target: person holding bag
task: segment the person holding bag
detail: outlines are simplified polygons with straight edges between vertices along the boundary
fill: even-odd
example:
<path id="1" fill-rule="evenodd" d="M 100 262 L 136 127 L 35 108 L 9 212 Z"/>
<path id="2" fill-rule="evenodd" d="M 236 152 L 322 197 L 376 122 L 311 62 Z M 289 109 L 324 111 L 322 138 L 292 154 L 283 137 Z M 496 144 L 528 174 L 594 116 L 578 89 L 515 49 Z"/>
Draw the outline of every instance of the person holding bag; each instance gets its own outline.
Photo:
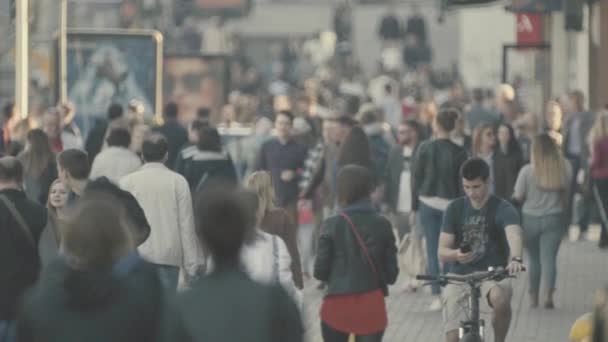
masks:
<path id="1" fill-rule="evenodd" d="M 354 334 L 358 342 L 380 342 L 388 323 L 387 312 L 384 297 L 388 295 L 388 285 L 394 283 L 398 277 L 397 253 L 395 239 L 390 222 L 375 211 L 371 202 L 370 195 L 374 186 L 373 177 L 368 169 L 360 166 L 346 165 L 339 172 L 337 178 L 337 188 L 338 202 L 341 207 L 337 215 L 326 220 L 323 225 L 318 247 L 318 252 L 314 269 L 314 277 L 327 284 L 327 294 L 323 301 L 320 314 L 321 320 L 322 335 L 325 342 L 347 342 L 350 334 Z"/>

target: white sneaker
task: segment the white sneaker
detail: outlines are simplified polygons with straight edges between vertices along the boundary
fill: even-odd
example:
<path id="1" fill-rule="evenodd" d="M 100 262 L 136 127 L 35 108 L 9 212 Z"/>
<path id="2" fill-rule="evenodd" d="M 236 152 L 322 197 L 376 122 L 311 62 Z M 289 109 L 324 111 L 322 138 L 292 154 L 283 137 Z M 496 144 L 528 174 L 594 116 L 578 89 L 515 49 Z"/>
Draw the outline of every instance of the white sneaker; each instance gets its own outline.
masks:
<path id="1" fill-rule="evenodd" d="M 436 297 L 431 302 L 428 308 L 427 307 L 427 311 L 432 312 L 434 312 L 442 310 L 442 303 L 440 298 Z"/>

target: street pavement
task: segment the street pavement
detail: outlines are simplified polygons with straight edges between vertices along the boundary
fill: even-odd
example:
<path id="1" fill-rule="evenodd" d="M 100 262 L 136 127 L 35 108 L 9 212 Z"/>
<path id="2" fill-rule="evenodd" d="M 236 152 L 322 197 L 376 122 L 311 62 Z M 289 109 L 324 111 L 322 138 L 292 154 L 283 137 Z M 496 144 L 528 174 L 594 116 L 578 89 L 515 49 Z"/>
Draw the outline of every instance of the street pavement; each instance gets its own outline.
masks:
<path id="1" fill-rule="evenodd" d="M 513 319 L 507 342 L 567 342 L 570 328 L 573 322 L 583 314 L 591 310 L 596 291 L 608 283 L 608 251 L 599 251 L 596 241 L 565 241 L 562 245 L 558 259 L 558 274 L 556 298 L 556 310 L 530 309 L 527 293 L 527 275 L 523 274 L 513 282 L 514 292 L 513 305 Z M 389 326 L 383 342 L 436 342 L 443 341 L 443 326 L 440 312 L 425 312 L 431 296 L 425 293 L 408 293 L 398 290 L 402 286 L 398 284 L 392 288 L 388 298 Z M 308 342 L 321 342 L 318 312 L 323 292 L 316 289 L 317 281 L 306 281 L 304 316 Z M 493 341 L 490 317 L 486 316 L 487 341 Z M 597 227 L 591 232 L 592 240 L 597 240 Z M 576 236 L 577 232 L 573 231 L 570 236 Z"/>

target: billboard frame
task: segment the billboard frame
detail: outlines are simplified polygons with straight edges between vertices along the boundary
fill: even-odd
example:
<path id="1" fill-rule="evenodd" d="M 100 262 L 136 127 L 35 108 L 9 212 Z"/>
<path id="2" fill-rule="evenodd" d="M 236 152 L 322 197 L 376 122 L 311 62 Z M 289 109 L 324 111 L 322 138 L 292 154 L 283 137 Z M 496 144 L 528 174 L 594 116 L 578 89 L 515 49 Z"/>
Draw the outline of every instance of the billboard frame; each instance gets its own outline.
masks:
<path id="1" fill-rule="evenodd" d="M 162 122 L 162 112 L 163 96 L 162 92 L 163 72 L 163 37 L 162 33 L 156 30 L 141 30 L 119 29 L 97 29 L 84 28 L 80 29 L 68 29 L 67 34 L 67 42 L 71 36 L 101 36 L 105 37 L 110 36 L 115 36 L 119 37 L 132 36 L 150 37 L 155 41 L 156 45 L 155 88 L 154 117 L 157 122 Z M 60 51 L 61 47 L 59 43 L 59 36 L 56 40 L 56 61 L 55 65 L 59 75 L 65 72 L 62 67 L 67 66 L 67 43 L 64 47 L 65 51 Z M 57 101 L 62 98 L 67 98 L 67 89 L 60 84 L 64 81 L 58 78 L 55 88 L 55 97 Z"/>

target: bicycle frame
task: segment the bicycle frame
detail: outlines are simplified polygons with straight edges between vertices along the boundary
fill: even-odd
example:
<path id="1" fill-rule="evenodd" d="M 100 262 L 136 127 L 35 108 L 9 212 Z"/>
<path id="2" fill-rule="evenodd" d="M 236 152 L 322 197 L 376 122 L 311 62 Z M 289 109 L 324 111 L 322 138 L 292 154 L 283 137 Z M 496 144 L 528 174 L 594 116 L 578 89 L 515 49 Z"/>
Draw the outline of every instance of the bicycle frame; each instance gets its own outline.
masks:
<path id="1" fill-rule="evenodd" d="M 481 318 L 480 311 L 481 285 L 470 281 L 467 285 L 470 287 L 469 294 L 469 320 L 461 322 L 461 326 L 459 329 L 459 340 L 464 341 L 464 337 L 468 335 L 466 342 L 473 342 L 475 338 L 477 342 L 481 342 L 485 340 L 484 322 Z"/>
<path id="2" fill-rule="evenodd" d="M 496 269 L 492 268 L 487 272 L 478 272 L 468 275 L 441 275 L 437 276 L 427 275 L 417 275 L 415 279 L 433 282 L 438 282 L 442 286 L 452 283 L 462 284 L 468 286 L 469 290 L 469 316 L 468 320 L 461 322 L 459 330 L 459 342 L 483 342 L 485 338 L 485 322 L 481 319 L 480 310 L 481 288 L 484 281 L 499 280 L 509 277 L 508 271 L 503 268 Z"/>

